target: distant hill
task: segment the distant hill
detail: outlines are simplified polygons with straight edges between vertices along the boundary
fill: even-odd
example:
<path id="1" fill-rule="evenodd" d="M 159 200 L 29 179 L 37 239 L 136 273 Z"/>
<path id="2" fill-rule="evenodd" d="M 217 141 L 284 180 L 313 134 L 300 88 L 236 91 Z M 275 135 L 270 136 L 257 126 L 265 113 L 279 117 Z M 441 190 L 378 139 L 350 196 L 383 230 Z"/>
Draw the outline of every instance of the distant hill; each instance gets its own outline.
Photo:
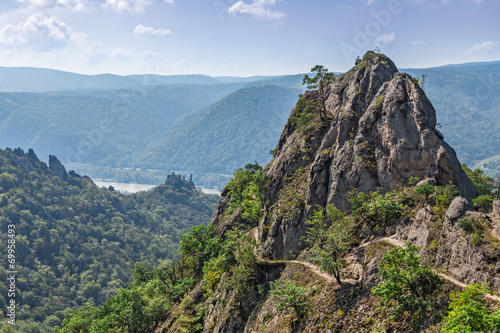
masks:
<path id="1" fill-rule="evenodd" d="M 231 174 L 236 169 L 254 161 L 264 164 L 271 160 L 270 150 L 276 146 L 277 140 L 301 90 L 276 86 L 260 86 L 241 89 L 210 106 L 186 118 L 164 133 L 163 137 L 148 145 L 145 151 L 136 154 L 132 160 L 134 166 L 153 169 L 164 168 L 171 170 L 188 170 L 197 172 Z"/>
<path id="2" fill-rule="evenodd" d="M 78 74 L 69 72 L 43 68 L 21 67 L 0 67 L 0 92 L 31 92 L 35 93 L 65 91 L 108 90 L 157 85 L 215 85 L 224 84 L 247 83 L 258 81 L 263 81 L 288 77 L 287 75 L 277 76 L 230 77 L 212 77 L 205 75 L 171 75 L 143 74 L 122 76 L 111 74 L 90 75 Z"/>
<path id="3" fill-rule="evenodd" d="M 129 159 L 136 151 L 144 149 L 149 143 L 158 138 L 169 128 L 182 118 L 221 99 L 239 88 L 240 84 L 226 84 L 222 85 L 184 85 L 152 86 L 141 89 L 102 90 L 36 94 L 30 93 L 0 93 L 0 142 L 3 147 L 33 147 L 44 159 L 50 154 L 56 154 L 64 162 L 74 162 L 116 166 L 127 166 Z"/>
<path id="4" fill-rule="evenodd" d="M 0 67 L 0 92 L 44 92 L 68 90 L 114 89 L 127 88 L 133 87 L 138 85 L 136 81 L 131 78 L 111 74 L 89 75 L 84 75 L 50 69 L 22 67 Z"/>
<path id="5" fill-rule="evenodd" d="M 302 81 L 305 74 L 297 74 L 295 75 L 290 75 L 279 77 L 274 77 L 246 83 L 244 87 L 250 87 L 263 86 L 274 85 L 279 86 L 296 88 L 305 91 L 305 87 L 302 85 Z"/>
<path id="6" fill-rule="evenodd" d="M 500 173 L 500 165 L 496 162 L 500 154 L 500 61 L 481 63 L 472 63 L 423 69 L 400 69 L 417 78 L 421 78 L 422 73 L 427 75 L 424 90 L 436 109 L 438 122 L 441 126 L 440 130 L 451 145 L 455 148 L 460 160 L 470 166 L 484 166 L 490 174 Z M 493 161 L 489 158 L 497 156 Z"/>
<path id="7" fill-rule="evenodd" d="M 236 83 L 241 82 L 237 80 L 233 82 L 225 82 L 209 76 L 203 75 L 173 75 L 169 76 L 152 74 L 148 74 L 144 75 L 131 75 L 125 76 L 134 80 L 141 85 L 168 85 L 175 84 L 206 85 L 211 84 L 232 83 Z"/>
<path id="8" fill-rule="evenodd" d="M 0 68 L 0 86 L 10 91 L 46 91 L 42 93 L 0 93 L 0 141 L 2 147 L 34 147 L 42 158 L 53 152 L 64 162 L 78 162 L 82 167 L 78 170 L 96 170 L 95 168 L 142 166 L 148 165 L 166 172 L 180 170 L 172 167 L 200 169 L 200 161 L 194 161 L 193 167 L 188 167 L 186 157 L 193 148 L 185 146 L 185 142 L 192 142 L 190 137 L 176 145 L 175 152 L 185 157 L 153 157 L 152 154 L 162 154 L 160 142 L 173 142 L 180 136 L 180 128 L 196 133 L 211 120 L 205 117 L 205 123 L 192 118 L 170 132 L 170 128 L 185 117 L 218 101 L 241 88 L 254 88 L 268 86 L 292 87 L 303 91 L 302 74 L 281 76 L 229 77 L 213 77 L 202 75 L 132 75 L 128 76 L 106 75 L 90 76 L 36 68 Z M 439 123 L 447 141 L 454 146 L 461 161 L 473 167 L 481 166 L 492 175 L 500 171 L 498 160 L 500 155 L 500 108 L 500 61 L 481 63 L 472 63 L 421 69 L 400 69 L 420 79 L 422 73 L 427 75 L 424 90 L 436 109 Z M 284 124 L 285 117 L 279 122 L 273 123 L 279 130 L 267 132 L 266 147 L 278 141 L 279 131 Z M 242 132 L 249 133 L 257 131 L 256 126 L 262 126 L 258 120 L 240 123 Z M 261 89 L 247 91 L 241 102 L 264 96 Z M 245 152 L 234 151 L 235 160 L 243 161 Z M 215 161 L 228 152 L 221 150 L 213 152 Z M 88 172 L 93 176 L 103 177 L 110 172 Z M 240 161 L 219 169 L 232 171 L 233 165 L 241 165 Z M 233 100 L 233 105 L 227 108 L 241 109 L 240 105 Z M 275 95 L 276 103 L 284 103 L 279 95 Z M 253 91 L 261 95 L 252 97 L 247 95 Z M 289 103 L 290 107 L 285 113 L 289 114 L 294 103 Z M 253 99 L 253 105 L 265 106 Z M 219 120 L 225 123 L 227 117 Z M 202 112 L 193 117 L 203 116 Z M 56 92 L 49 90 L 66 90 Z"/>

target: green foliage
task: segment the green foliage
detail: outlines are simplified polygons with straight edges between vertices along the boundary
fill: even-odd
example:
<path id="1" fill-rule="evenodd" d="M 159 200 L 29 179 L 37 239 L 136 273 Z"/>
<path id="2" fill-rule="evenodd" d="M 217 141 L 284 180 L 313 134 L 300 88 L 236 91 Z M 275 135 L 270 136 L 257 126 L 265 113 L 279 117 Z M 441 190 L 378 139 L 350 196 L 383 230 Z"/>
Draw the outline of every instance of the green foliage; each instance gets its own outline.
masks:
<path id="1" fill-rule="evenodd" d="M 252 224 L 257 224 L 261 216 L 262 212 L 263 189 L 266 183 L 266 176 L 263 174 L 262 169 L 258 164 L 247 164 L 244 169 L 240 169 L 236 170 L 234 176 L 227 185 L 225 189 L 229 191 L 229 204 L 225 214 L 230 215 L 237 209 L 241 211 L 242 218 Z"/>
<path id="2" fill-rule="evenodd" d="M 415 194 L 416 192 L 417 196 L 421 196 L 425 197 L 426 201 L 427 201 L 430 195 L 434 193 L 435 189 L 433 185 L 428 183 L 425 183 L 415 188 Z"/>
<path id="3" fill-rule="evenodd" d="M 420 79 L 413 77 L 412 80 L 414 84 L 418 87 L 423 90 L 425 86 L 426 83 L 426 79 L 427 75 L 426 74 L 422 74 Z"/>
<path id="4" fill-rule="evenodd" d="M 412 207 L 426 203 L 432 205 L 438 219 L 443 219 L 446 209 L 454 198 L 459 195 L 456 185 L 451 182 L 445 186 L 434 186 L 428 183 L 425 183 L 415 187 L 409 191 L 402 191 L 407 193 L 402 195 L 401 200 L 410 207 Z M 419 180 L 412 180 L 413 184 Z"/>
<path id="5" fill-rule="evenodd" d="M 302 84 L 307 86 L 308 89 L 318 89 L 322 85 L 334 82 L 335 80 L 335 76 L 332 72 L 328 72 L 328 69 L 321 65 L 317 65 L 310 69 L 312 73 L 316 73 L 315 77 L 310 77 L 306 74 L 303 79 Z"/>
<path id="6" fill-rule="evenodd" d="M 273 282 L 270 282 L 270 292 L 273 297 L 277 300 L 276 307 L 279 310 L 288 313 L 290 308 L 294 309 L 299 317 L 303 312 L 305 307 L 308 303 L 306 297 L 305 298 L 306 288 L 298 286 L 294 283 L 288 280 L 279 279 Z"/>
<path id="7" fill-rule="evenodd" d="M 204 290 L 210 295 L 214 288 L 220 281 L 223 273 L 228 272 L 224 286 L 228 289 L 234 289 L 239 294 L 246 292 L 250 287 L 250 283 L 256 278 L 256 266 L 257 260 L 254 253 L 253 244 L 248 240 L 248 236 L 245 232 L 237 230 L 227 231 L 224 239 L 220 244 L 219 251 L 210 258 L 205 264 L 203 268 L 203 277 L 202 281 Z"/>
<path id="8" fill-rule="evenodd" d="M 315 108 L 321 119 L 327 125 L 329 124 L 327 115 L 326 102 L 326 87 L 331 84 L 335 81 L 335 76 L 333 72 L 328 72 L 328 69 L 321 65 L 317 65 L 310 69 L 312 73 L 316 73 L 315 77 L 310 77 L 306 74 L 303 79 L 303 84 L 306 84 L 308 89 L 318 89 L 319 99 L 319 103 L 315 103 L 317 104 Z"/>
<path id="9" fill-rule="evenodd" d="M 333 205 L 327 205 L 326 209 L 319 206 L 315 209 L 312 218 L 306 222 L 309 226 L 307 232 L 305 240 L 307 245 L 313 248 L 311 261 L 315 264 L 319 266 L 321 270 L 330 274 L 334 275 L 338 283 L 341 284 L 340 274 L 343 267 L 341 260 L 341 256 L 349 249 L 349 245 L 352 240 L 352 236 L 349 229 L 349 220 L 345 218 L 344 214 Z"/>
<path id="10" fill-rule="evenodd" d="M 482 195 L 475 198 L 473 199 L 473 203 L 475 208 L 482 211 L 487 212 L 491 206 L 494 200 L 493 198 L 488 195 Z"/>
<path id="11" fill-rule="evenodd" d="M 384 98 L 383 94 L 382 96 L 381 94 L 380 97 L 379 95 L 375 101 L 374 106 L 374 107 L 376 110 L 381 111 L 383 106 Z"/>
<path id="12" fill-rule="evenodd" d="M 202 303 L 198 304 L 195 303 L 190 296 L 186 296 L 182 301 L 180 305 L 181 313 L 178 320 L 179 326 L 178 333 L 188 333 L 203 332 L 203 318 L 207 309 Z"/>
<path id="13" fill-rule="evenodd" d="M 371 60 L 377 56 L 383 56 L 383 54 L 379 52 L 369 51 L 367 51 L 364 55 L 362 59 L 358 58 L 356 61 L 356 70 L 370 66 L 370 64 Z"/>
<path id="14" fill-rule="evenodd" d="M 353 214 L 363 221 L 372 223 L 379 226 L 389 225 L 401 217 L 404 209 L 403 204 L 393 198 L 391 193 L 382 194 L 380 188 L 377 191 L 367 194 L 360 192 L 354 195 L 350 201 L 352 205 Z"/>
<path id="15" fill-rule="evenodd" d="M 203 320 L 206 310 L 203 301 L 197 303 L 185 294 L 201 281 L 206 297 L 210 297 L 214 288 L 220 284 L 227 290 L 234 290 L 236 297 L 240 297 L 253 288 L 256 277 L 257 260 L 254 253 L 254 243 L 249 239 L 248 232 L 237 228 L 226 232 L 223 239 L 217 233 L 217 225 L 198 225 L 181 237 L 180 250 L 181 258 L 177 261 L 154 268 L 141 264 L 136 265 L 134 273 L 134 281 L 103 304 L 97 307 L 86 306 L 67 315 L 62 333 L 77 332 L 148 332 L 164 319 L 175 303 L 180 303 L 175 320 L 175 324 L 179 332 L 199 332 L 203 327 Z"/>
<path id="16" fill-rule="evenodd" d="M 467 287 L 461 292 L 451 293 L 451 301 L 449 305 L 449 314 L 444 318 L 445 326 L 442 332 L 447 333 L 461 333 L 484 332 L 500 332 L 500 310 L 493 311 L 488 305 L 484 298 L 484 293 L 492 293 L 485 285 L 475 283 Z"/>
<path id="17" fill-rule="evenodd" d="M 462 228 L 463 230 L 467 232 L 471 232 L 475 230 L 477 228 L 478 224 L 474 219 L 475 218 L 468 217 L 470 218 L 463 218 L 457 221 L 458 226 Z"/>
<path id="18" fill-rule="evenodd" d="M 422 264 L 420 258 L 417 253 L 420 248 L 408 243 L 406 248 L 397 247 L 390 250 L 385 254 L 382 261 L 378 267 L 378 273 L 384 282 L 372 288 L 373 294 L 382 297 L 381 306 L 390 309 L 393 313 L 395 318 L 399 318 L 403 315 L 409 316 L 411 320 L 416 322 L 425 317 L 428 310 L 432 308 L 433 303 L 432 296 L 437 290 L 441 286 L 442 282 L 437 274 L 433 273 L 427 265 Z"/>
<path id="19" fill-rule="evenodd" d="M 462 164 L 462 168 L 482 195 L 486 195 L 489 196 L 493 194 L 494 186 L 494 179 L 486 175 L 481 169 L 477 169 L 473 170 L 468 167 L 464 164 Z"/>
<path id="20" fill-rule="evenodd" d="M 270 150 L 270 154 L 272 155 L 273 159 L 277 157 L 276 156 L 278 152 L 278 148 L 277 146 L 275 147 L 274 148 Z"/>
<path id="21" fill-rule="evenodd" d="M 296 129 L 302 133 L 306 132 L 308 127 L 311 123 L 315 116 L 314 112 L 317 107 L 316 103 L 309 101 L 304 98 L 300 98 L 297 103 L 295 108 L 295 112 L 290 117 L 290 121 L 296 128 Z"/>
<path id="22" fill-rule="evenodd" d="M 220 251 L 221 247 L 221 242 L 217 234 L 217 226 L 211 224 L 207 226 L 201 225 L 192 228 L 190 232 L 181 236 L 180 248 L 180 252 L 182 259 L 190 269 L 193 277 L 198 278 L 202 276 L 204 264 L 212 258 L 215 258 Z"/>
<path id="23" fill-rule="evenodd" d="M 19 323 L 33 321 L 41 325 L 58 325 L 55 316 L 62 322 L 65 313 L 85 304 L 100 305 L 131 281 L 131 272 L 137 262 L 154 267 L 167 260 L 175 260 L 180 234 L 188 231 L 192 226 L 209 220 L 217 202 L 217 197 L 204 195 L 191 186 L 174 187 L 164 184 L 149 191 L 126 196 L 97 186 L 88 178 L 69 173 L 68 181 L 62 181 L 40 161 L 18 151 L 16 156 L 11 150 L 0 150 L 0 175 L 4 174 L 4 185 L 0 191 L 0 229 L 5 233 L 9 224 L 16 225 L 17 270 L 21 272 L 18 282 Z M 0 305 L 7 300 L 7 293 L 1 293 Z M 0 238 L 0 246 L 6 248 L 6 238 Z M 0 276 L 5 276 L 5 269 L 0 267 Z M 12 177 L 6 175 L 15 175 L 16 183 L 11 182 Z M 0 281 L 0 290 L 5 286 L 5 281 Z"/>

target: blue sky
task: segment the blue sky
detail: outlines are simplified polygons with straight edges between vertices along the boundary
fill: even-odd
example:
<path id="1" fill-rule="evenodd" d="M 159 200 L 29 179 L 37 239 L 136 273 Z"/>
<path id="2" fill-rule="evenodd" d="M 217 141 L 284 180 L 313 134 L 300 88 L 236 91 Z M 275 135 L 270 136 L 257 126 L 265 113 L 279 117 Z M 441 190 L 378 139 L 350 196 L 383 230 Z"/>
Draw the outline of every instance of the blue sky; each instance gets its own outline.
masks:
<path id="1" fill-rule="evenodd" d="M 345 71 L 353 65 L 355 57 L 376 47 L 392 58 L 399 67 L 426 67 L 465 62 L 500 60 L 500 0 L 239 0 L 2 0 L 0 7 L 0 66 L 17 66 L 44 67 L 88 74 L 108 73 L 125 74 L 145 73 L 152 74 L 205 74 L 215 76 L 241 76 L 304 73 L 317 64 L 322 64 L 334 71 Z"/>

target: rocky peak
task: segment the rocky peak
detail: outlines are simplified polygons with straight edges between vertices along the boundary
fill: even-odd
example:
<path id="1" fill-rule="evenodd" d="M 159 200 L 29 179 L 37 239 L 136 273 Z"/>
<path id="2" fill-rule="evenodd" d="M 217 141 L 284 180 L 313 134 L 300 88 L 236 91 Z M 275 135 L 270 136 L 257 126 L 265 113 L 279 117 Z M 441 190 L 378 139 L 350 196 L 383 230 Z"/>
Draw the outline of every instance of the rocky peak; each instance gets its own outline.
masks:
<path id="1" fill-rule="evenodd" d="M 462 197 L 470 203 L 472 198 L 478 195 L 478 191 L 462 169 L 454 151 L 443 139 L 442 135 L 436 128 L 436 114 L 435 110 L 416 80 L 405 73 L 399 73 L 393 62 L 387 56 L 370 51 L 348 72 L 337 77 L 335 82 L 327 87 L 325 104 L 329 114 L 329 127 L 315 119 L 305 128 L 298 128 L 297 122 L 292 121 L 302 112 L 299 101 L 281 135 L 276 158 L 266 169 L 271 184 L 269 189 L 263 217 L 259 225 L 259 237 L 262 242 L 261 254 L 272 259 L 290 258 L 302 248 L 300 237 L 305 233 L 305 222 L 315 205 L 333 204 L 338 208 L 346 212 L 350 210 L 348 195 L 350 191 L 370 192 L 380 188 L 384 191 L 392 191 L 399 185 L 405 185 L 412 176 L 439 185 L 456 184 Z M 303 95 L 305 101 L 318 102 L 318 92 L 312 91 Z"/>
<path id="2" fill-rule="evenodd" d="M 64 181 L 67 181 L 68 177 L 68 175 L 65 168 L 62 164 L 57 158 L 57 157 L 53 155 L 49 155 L 49 168 L 55 173 L 57 177 Z"/>

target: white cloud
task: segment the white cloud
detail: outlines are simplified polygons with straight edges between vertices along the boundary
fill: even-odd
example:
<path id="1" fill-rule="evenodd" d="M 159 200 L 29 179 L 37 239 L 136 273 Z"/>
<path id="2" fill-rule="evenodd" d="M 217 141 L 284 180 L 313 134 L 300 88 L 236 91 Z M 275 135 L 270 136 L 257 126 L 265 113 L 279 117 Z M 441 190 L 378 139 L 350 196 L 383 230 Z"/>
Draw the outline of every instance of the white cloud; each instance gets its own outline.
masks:
<path id="1" fill-rule="evenodd" d="M 470 54 L 483 51 L 490 51 L 500 46 L 500 42 L 498 41 L 486 41 L 482 43 L 478 43 L 474 44 L 474 46 L 466 51 L 465 52 L 466 54 Z"/>
<path id="2" fill-rule="evenodd" d="M 376 38 L 374 42 L 375 46 L 378 47 L 384 47 L 395 41 L 395 36 L 394 31 L 393 33 L 387 34 L 385 34 Z"/>
<path id="3" fill-rule="evenodd" d="M 233 5 L 228 9 L 228 13 L 234 15 L 240 14 L 254 16 L 259 18 L 272 19 L 280 19 L 286 16 L 283 12 L 270 10 L 268 7 L 276 4 L 277 0 L 252 0 L 252 3 L 246 3 L 240 0 Z"/>
<path id="4" fill-rule="evenodd" d="M 119 13 L 127 12 L 134 13 L 144 13 L 147 7 L 152 4 L 152 0 L 106 0 L 106 2 L 102 4 L 103 8 L 115 11 Z"/>
<path id="5" fill-rule="evenodd" d="M 52 7 L 56 7 L 68 9 L 75 11 L 87 11 L 88 9 L 87 4 L 88 6 L 88 0 L 17 0 L 17 2 L 23 5 L 26 5 L 30 7 L 45 8 Z"/>
<path id="6" fill-rule="evenodd" d="M 374 3 L 376 1 L 374 0 L 367 0 L 367 5 L 370 5 Z"/>
<path id="7" fill-rule="evenodd" d="M 427 43 L 423 41 L 419 40 L 415 41 L 414 41 L 410 44 L 414 46 L 427 45 Z"/>
<path id="8" fill-rule="evenodd" d="M 37 6 L 39 7 L 44 6 L 49 2 L 46 0 L 18 0 L 16 1 L 22 4 L 25 4 L 33 6 Z"/>
<path id="9" fill-rule="evenodd" d="M 62 6 L 66 8 L 69 8 L 75 11 L 86 11 L 88 10 L 87 5 L 87 1 L 83 0 L 56 0 L 57 4 Z"/>
<path id="10" fill-rule="evenodd" d="M 113 59 L 114 58 L 122 60 L 130 60 L 134 55 L 133 51 L 126 49 L 121 48 L 117 48 L 112 51 L 110 55 Z"/>
<path id="11" fill-rule="evenodd" d="M 165 3 L 173 5 L 175 2 L 174 0 L 164 0 Z"/>
<path id="12" fill-rule="evenodd" d="M 167 29 L 156 29 L 151 27 L 147 27 L 143 25 L 138 24 L 134 30 L 134 36 L 138 37 L 141 36 L 162 36 L 169 35 L 173 34 L 171 30 Z"/>
<path id="13" fill-rule="evenodd" d="M 45 17 L 39 14 L 34 14 L 26 20 L 15 25 L 8 25 L 0 30 L 0 42 L 10 44 L 14 47 L 32 47 L 36 50 L 41 51 L 46 51 L 59 48 L 63 48 L 70 44 L 83 44 L 87 38 L 86 34 L 73 31 L 67 24 L 57 17 Z"/>

